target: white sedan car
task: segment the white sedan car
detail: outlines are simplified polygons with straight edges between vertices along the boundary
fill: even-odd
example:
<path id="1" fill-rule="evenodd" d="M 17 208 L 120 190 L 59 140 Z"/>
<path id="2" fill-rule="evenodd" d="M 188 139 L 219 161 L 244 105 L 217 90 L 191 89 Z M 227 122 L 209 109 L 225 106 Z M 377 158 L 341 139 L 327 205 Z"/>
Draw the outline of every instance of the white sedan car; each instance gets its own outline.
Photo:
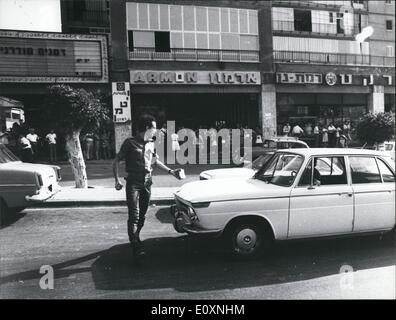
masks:
<path id="1" fill-rule="evenodd" d="M 5 216 L 11 212 L 17 212 L 21 211 L 26 207 L 32 205 L 32 203 L 45 201 L 60 191 L 59 181 L 61 180 L 60 171 L 60 167 L 54 166 L 21 162 L 10 150 L 0 143 L 0 224 Z"/>
<path id="2" fill-rule="evenodd" d="M 172 208 L 174 215 L 174 224 L 176 231 L 183 233 L 221 236 L 225 238 L 231 250 L 238 255 L 247 256 L 254 255 L 266 248 L 275 240 L 285 240 L 352 235 L 395 232 L 395 175 L 394 162 L 379 151 L 348 149 L 295 149 L 291 150 L 280 150 L 251 178 L 217 179 L 187 183 L 178 190 L 175 195 L 176 206 Z"/>

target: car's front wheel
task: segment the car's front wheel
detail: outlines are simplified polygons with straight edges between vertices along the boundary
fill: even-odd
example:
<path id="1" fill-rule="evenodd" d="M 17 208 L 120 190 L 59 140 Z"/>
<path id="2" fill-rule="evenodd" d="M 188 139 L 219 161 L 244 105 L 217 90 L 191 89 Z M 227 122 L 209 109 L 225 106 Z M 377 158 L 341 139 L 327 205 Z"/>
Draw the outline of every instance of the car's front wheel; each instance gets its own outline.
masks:
<path id="1" fill-rule="evenodd" d="M 261 223 L 245 222 L 240 222 L 238 223 L 234 223 L 230 228 L 227 233 L 227 241 L 230 246 L 231 251 L 234 256 L 242 258 L 256 257 L 270 247 L 271 242 L 271 238 L 268 231 L 266 229 Z"/>

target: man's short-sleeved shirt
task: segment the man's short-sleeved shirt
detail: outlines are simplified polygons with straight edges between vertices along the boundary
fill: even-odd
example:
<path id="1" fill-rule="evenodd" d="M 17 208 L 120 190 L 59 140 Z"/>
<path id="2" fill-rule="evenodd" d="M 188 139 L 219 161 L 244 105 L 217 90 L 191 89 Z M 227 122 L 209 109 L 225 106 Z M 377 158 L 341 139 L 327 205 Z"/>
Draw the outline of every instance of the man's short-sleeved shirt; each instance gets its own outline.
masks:
<path id="1" fill-rule="evenodd" d="M 48 140 L 49 144 L 56 144 L 56 141 L 57 137 L 55 133 L 50 133 L 46 135 L 46 139 Z"/>
<path id="2" fill-rule="evenodd" d="M 130 174 L 140 174 L 151 173 L 152 169 L 152 164 L 155 163 L 157 156 L 155 152 L 155 147 L 153 141 L 146 142 L 138 140 L 134 136 L 125 140 L 122 145 L 119 152 L 119 160 L 125 160 L 126 171 Z"/>

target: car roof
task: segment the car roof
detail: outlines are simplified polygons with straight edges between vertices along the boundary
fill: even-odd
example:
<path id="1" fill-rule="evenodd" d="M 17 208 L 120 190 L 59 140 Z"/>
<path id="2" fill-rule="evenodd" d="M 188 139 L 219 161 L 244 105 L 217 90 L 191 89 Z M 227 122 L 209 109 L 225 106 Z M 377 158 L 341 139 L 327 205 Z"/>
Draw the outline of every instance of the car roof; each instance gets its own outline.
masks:
<path id="1" fill-rule="evenodd" d="M 341 148 L 297 148 L 293 149 L 281 149 L 276 151 L 281 152 L 295 153 L 310 157 L 310 156 L 321 155 L 371 155 L 386 156 L 383 151 L 371 150 L 363 149 Z"/>

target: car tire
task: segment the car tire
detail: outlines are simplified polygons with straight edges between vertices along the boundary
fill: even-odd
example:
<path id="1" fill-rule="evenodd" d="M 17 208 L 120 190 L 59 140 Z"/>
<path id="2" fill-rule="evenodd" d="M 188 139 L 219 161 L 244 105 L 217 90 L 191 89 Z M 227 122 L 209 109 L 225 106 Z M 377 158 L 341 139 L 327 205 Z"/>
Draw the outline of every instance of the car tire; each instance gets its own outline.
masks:
<path id="1" fill-rule="evenodd" d="M 0 225 L 1 227 L 4 225 L 7 215 L 8 217 L 9 211 L 9 210 L 6 203 L 5 202 L 1 197 L 0 200 Z"/>
<path id="2" fill-rule="evenodd" d="M 17 214 L 21 213 L 25 208 L 26 210 L 26 207 L 16 207 L 18 208 L 13 208 L 12 211 Z"/>
<path id="3" fill-rule="evenodd" d="M 272 241 L 270 236 L 266 229 L 260 223 L 246 222 L 241 221 L 233 224 L 229 229 L 226 235 L 226 242 L 227 242 L 232 255 L 237 258 L 246 259 L 257 257 L 263 254 L 269 248 Z"/>

